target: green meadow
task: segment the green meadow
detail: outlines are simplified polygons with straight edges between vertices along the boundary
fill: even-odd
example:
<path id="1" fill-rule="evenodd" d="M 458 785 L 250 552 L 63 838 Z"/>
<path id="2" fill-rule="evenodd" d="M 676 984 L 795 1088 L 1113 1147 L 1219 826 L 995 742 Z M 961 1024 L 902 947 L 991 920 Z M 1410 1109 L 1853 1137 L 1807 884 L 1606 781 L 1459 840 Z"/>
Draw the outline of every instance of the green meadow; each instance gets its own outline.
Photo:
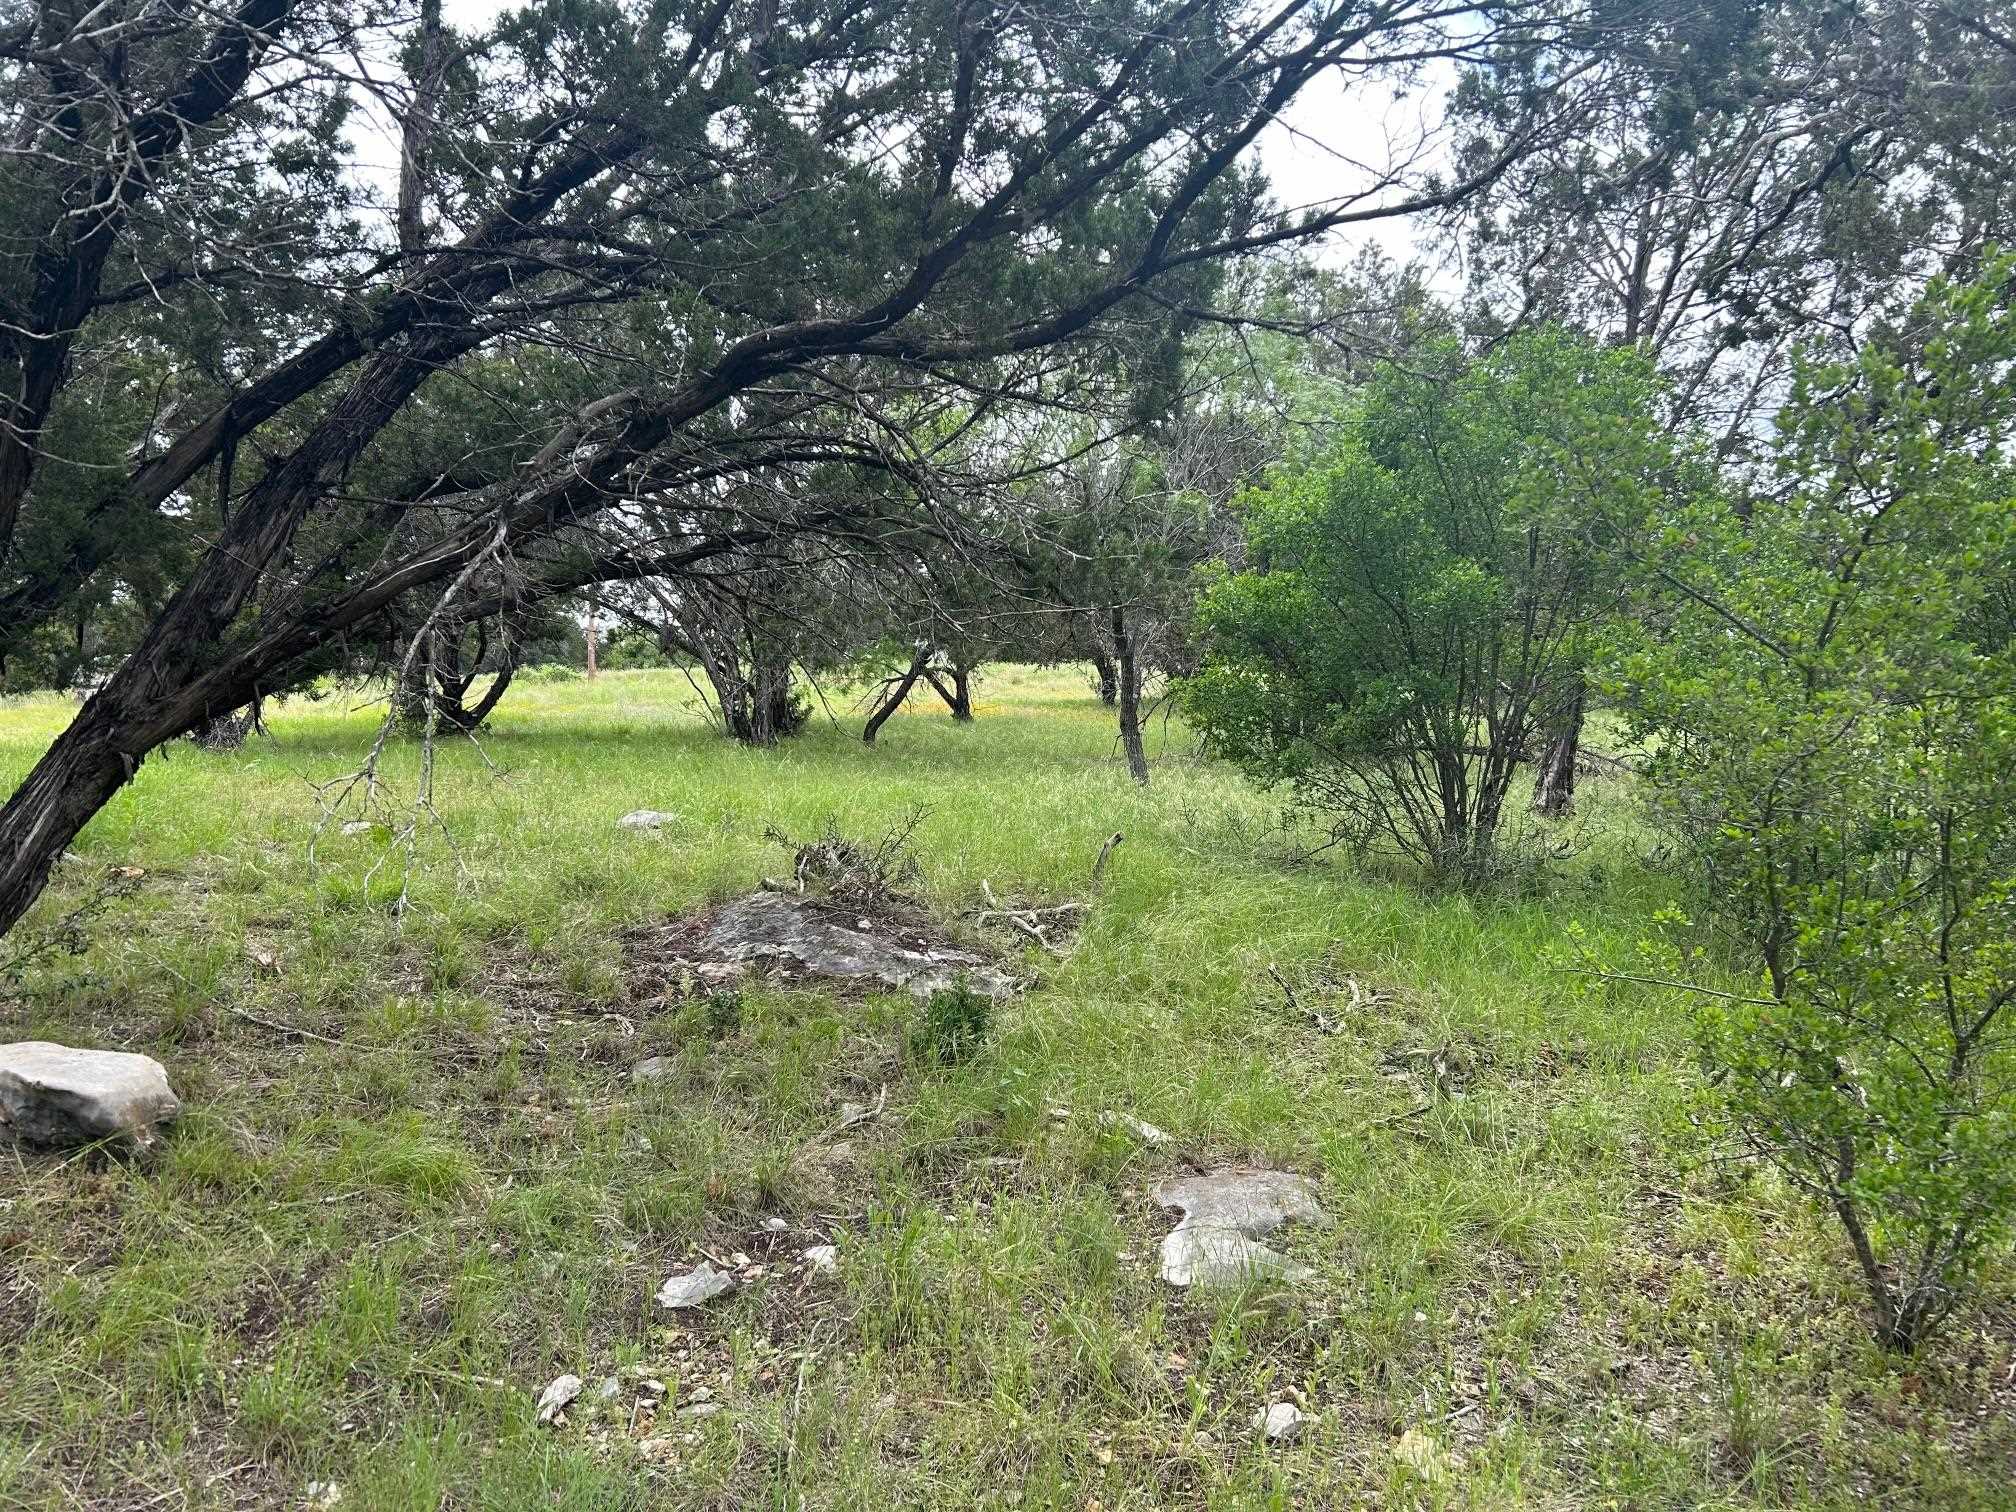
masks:
<path id="1" fill-rule="evenodd" d="M 183 1508 L 1663 1508 L 2016 1506 L 2016 1287 L 2006 1269 L 1936 1351 L 1899 1363 L 1875 1349 L 1841 1235 L 1777 1180 L 1699 1129 L 1686 996 L 1569 969 L 1582 958 L 1627 971 L 1678 889 L 1629 815 L 1628 774 L 1588 782 L 1576 853 L 1517 891 L 1464 899 L 1330 850 L 1159 716 L 1149 728 L 1152 786 L 1129 782 L 1111 724 L 1080 670 L 988 669 L 969 725 L 918 699 L 864 748 L 852 695 L 832 690 L 808 733 L 771 752 L 740 749 L 711 731 L 678 672 L 621 672 L 514 687 L 485 735 L 434 752 L 431 813 L 419 810 L 420 744 L 388 744 L 373 806 L 323 814 L 371 745 L 381 710 L 353 693 L 285 703 L 237 754 L 165 749 L 92 823 L 11 946 L 42 940 L 5 1007 L 6 1035 L 145 1052 L 167 1065 L 185 1112 L 152 1150 L 0 1154 L 0 1507 Z M 918 810 L 915 898 L 944 934 L 998 954 L 1030 987 L 995 1009 L 980 1049 L 949 1065 L 917 1053 L 912 999 L 762 982 L 709 994 L 650 948 L 653 930 L 792 870 L 785 837 L 880 837 Z M 1277 1241 L 1314 1279 L 1182 1292 L 1158 1279 L 1162 1180 L 1230 1164 L 1310 1175 L 1331 1222 L 1288 1227 Z M 53 695 L 0 704 L 0 784 L 12 788 L 75 708 Z M 978 917 L 989 897 L 1088 909 L 1059 954 Z M 656 1288 L 703 1259 L 739 1272 L 738 1289 L 691 1312 L 659 1308 Z M 1264 1443 L 1252 1418 L 1284 1399 L 1309 1414 L 1294 1442 Z M 541 1390 L 565 1373 L 586 1387 L 558 1423 L 536 1421 Z M 618 830 L 641 807 L 677 814 L 656 833 Z M 1146 1120 L 1171 1137 L 1151 1146 L 1106 1113 Z M 839 1251 L 831 1274 L 799 1258 L 825 1242 Z M 843 1128 L 842 1102 L 880 1110 Z"/>

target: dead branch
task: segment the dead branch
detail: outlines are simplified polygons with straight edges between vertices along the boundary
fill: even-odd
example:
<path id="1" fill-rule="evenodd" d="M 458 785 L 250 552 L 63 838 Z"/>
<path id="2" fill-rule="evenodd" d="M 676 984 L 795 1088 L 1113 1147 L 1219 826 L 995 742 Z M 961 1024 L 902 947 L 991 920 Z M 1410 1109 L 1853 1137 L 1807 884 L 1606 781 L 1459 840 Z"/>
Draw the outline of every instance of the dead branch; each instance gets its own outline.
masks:
<path id="1" fill-rule="evenodd" d="M 1093 868 L 1091 879 L 1094 885 L 1099 884 L 1112 852 L 1124 841 L 1124 834 L 1115 831 L 1103 845 Z"/>

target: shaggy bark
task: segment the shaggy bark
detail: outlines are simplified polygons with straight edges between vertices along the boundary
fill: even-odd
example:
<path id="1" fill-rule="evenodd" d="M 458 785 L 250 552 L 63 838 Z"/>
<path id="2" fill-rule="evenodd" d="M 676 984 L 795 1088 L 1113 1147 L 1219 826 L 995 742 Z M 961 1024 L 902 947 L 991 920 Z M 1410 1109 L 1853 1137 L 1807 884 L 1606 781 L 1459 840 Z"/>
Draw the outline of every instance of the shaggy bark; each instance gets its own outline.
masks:
<path id="1" fill-rule="evenodd" d="M 220 698 L 210 691 L 218 647 L 272 564 L 285 555 L 313 505 L 437 367 L 476 343 L 467 332 L 450 329 L 431 340 L 379 356 L 294 452 L 270 468 L 133 652 L 54 743 L 0 812 L 0 929 L 10 928 L 35 900 L 56 860 L 94 813 L 131 777 L 147 754 L 160 745 L 248 702 L 257 687 L 256 672 Z"/>
<path id="2" fill-rule="evenodd" d="M 1572 808 L 1575 790 L 1580 741 L 1585 715 L 1585 692 L 1578 680 L 1576 690 L 1558 726 L 1550 735 L 1536 778 L 1534 810 L 1549 819 L 1565 817 Z"/>
<path id="3" fill-rule="evenodd" d="M 1116 707 L 1119 695 L 1118 672 L 1113 660 L 1102 647 L 1095 643 L 1090 652 L 1090 658 L 1094 667 L 1097 680 L 1098 695 L 1102 703 L 1108 707 Z"/>
<path id="4" fill-rule="evenodd" d="M 1139 699 L 1141 683 L 1135 648 L 1124 610 L 1116 605 L 1110 613 L 1118 683 L 1117 694 L 1120 734 L 1130 773 L 1137 783 L 1146 786 L 1151 779 L 1141 732 Z"/>

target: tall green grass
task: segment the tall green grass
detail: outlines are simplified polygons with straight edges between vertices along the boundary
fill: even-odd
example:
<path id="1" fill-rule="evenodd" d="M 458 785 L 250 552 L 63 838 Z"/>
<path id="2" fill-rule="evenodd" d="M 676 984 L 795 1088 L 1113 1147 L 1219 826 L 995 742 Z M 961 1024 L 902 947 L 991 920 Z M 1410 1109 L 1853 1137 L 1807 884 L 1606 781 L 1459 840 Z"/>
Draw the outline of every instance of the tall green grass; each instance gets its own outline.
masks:
<path id="1" fill-rule="evenodd" d="M 318 832 L 318 791 L 359 764 L 380 711 L 341 697 L 287 703 L 242 753 L 161 752 L 87 830 L 26 928 L 47 928 L 117 865 L 145 875 L 92 921 L 88 953 L 42 965 L 6 1012 L 10 1034 L 143 1050 L 164 1060 L 189 1110 L 151 1156 L 6 1154 L 0 1178 L 0 1506 L 299 1506 L 311 1481 L 337 1481 L 352 1507 L 1660 1507 L 2013 1505 L 2008 1282 L 1937 1357 L 1898 1367 L 1871 1351 L 1837 1238 L 1773 1181 L 1704 1141 L 1690 1123 L 1687 1003 L 1657 989 L 1565 973 L 1569 925 L 1597 958 L 1627 963 L 1670 893 L 1616 780 L 1594 789 L 1593 844 L 1536 892 L 1488 899 L 1423 894 L 1392 875 L 1288 855 L 1274 802 L 1157 723 L 1154 786 L 1135 789 L 1084 677 L 1011 668 L 988 672 L 971 726 L 918 701 L 865 749 L 844 693 L 785 748 L 745 752 L 714 736 L 676 672 L 515 687 L 481 744 L 444 744 L 410 878 L 390 835 Z M 878 834 L 921 803 L 922 902 L 958 933 L 984 895 L 1093 905 L 1067 957 L 1005 932 L 985 937 L 1033 980 L 975 1054 L 915 1055 L 919 1004 L 754 984 L 731 1014 L 679 996 L 633 934 L 790 867 L 768 832 Z M 1274 1163 L 1314 1175 L 1334 1222 L 1283 1235 L 1314 1284 L 1231 1296 L 1176 1294 L 1155 1278 L 1158 1180 L 1220 1163 Z M 650 1297 L 671 1270 L 741 1252 L 768 1270 L 698 1316 L 660 1314 Z M 0 782 L 16 782 L 70 712 L 56 698 L 0 708 Z M 620 1378 L 619 1412 L 584 1401 L 558 1430 L 532 1422 L 538 1391 L 558 1373 Z M 630 1431 L 641 1379 L 723 1409 Z M 1294 1445 L 1260 1445 L 1250 1417 L 1285 1392 L 1313 1415 Z M 409 815 L 419 753 L 392 746 L 378 819 Z M 1153 1150 L 1098 1115 L 1134 1113 L 1175 1136 Z M 838 1105 L 887 1091 L 881 1116 L 835 1134 Z M 680 815 L 655 835 L 614 827 L 640 806 Z M 809 1276 L 797 1251 L 837 1242 L 838 1275 Z M 1126 835 L 1096 890 L 1091 865 L 1112 832 Z M 631 1065 L 667 1056 L 667 1079 L 633 1084 Z"/>

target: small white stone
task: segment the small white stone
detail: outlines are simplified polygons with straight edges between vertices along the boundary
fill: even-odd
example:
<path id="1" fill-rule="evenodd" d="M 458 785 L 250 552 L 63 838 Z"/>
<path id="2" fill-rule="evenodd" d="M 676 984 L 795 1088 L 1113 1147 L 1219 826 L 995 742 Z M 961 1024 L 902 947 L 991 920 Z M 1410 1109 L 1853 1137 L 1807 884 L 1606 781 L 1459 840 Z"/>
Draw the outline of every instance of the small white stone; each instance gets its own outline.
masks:
<path id="1" fill-rule="evenodd" d="M 786 1221 L 778 1217 L 771 1217 L 764 1220 L 762 1227 L 766 1232 L 775 1233 L 782 1233 L 788 1231 L 789 1225 Z"/>
<path id="2" fill-rule="evenodd" d="M 832 1274 L 838 1271 L 838 1253 L 837 1246 L 830 1244 L 822 1244 L 807 1248 L 802 1253 L 802 1258 L 810 1270 L 824 1274 Z"/>
<path id="3" fill-rule="evenodd" d="M 1252 1423 L 1268 1442 L 1286 1443 L 1292 1441 L 1301 1434 L 1307 1420 L 1305 1414 L 1291 1403 L 1277 1402 L 1265 1408 L 1254 1416 Z"/>
<path id="4" fill-rule="evenodd" d="M 1150 1147 L 1160 1147 L 1169 1143 L 1171 1136 L 1164 1130 L 1132 1115 L 1110 1112 L 1101 1115 L 1103 1125 L 1125 1129 Z"/>
<path id="5" fill-rule="evenodd" d="M 579 1396 L 584 1383 L 578 1375 L 564 1374 L 549 1382 L 539 1398 L 536 1415 L 537 1421 L 543 1424 L 551 1424 Z"/>
<path id="6" fill-rule="evenodd" d="M 874 1105 L 851 1101 L 842 1101 L 839 1105 L 839 1119 L 836 1129 L 843 1130 L 874 1118 L 884 1105 L 886 1098 L 886 1087 Z"/>
<path id="7" fill-rule="evenodd" d="M 632 1068 L 631 1079 L 636 1083 L 650 1084 L 668 1079 L 673 1071 L 673 1063 L 669 1058 L 661 1056 L 653 1056 L 640 1061 Z"/>

